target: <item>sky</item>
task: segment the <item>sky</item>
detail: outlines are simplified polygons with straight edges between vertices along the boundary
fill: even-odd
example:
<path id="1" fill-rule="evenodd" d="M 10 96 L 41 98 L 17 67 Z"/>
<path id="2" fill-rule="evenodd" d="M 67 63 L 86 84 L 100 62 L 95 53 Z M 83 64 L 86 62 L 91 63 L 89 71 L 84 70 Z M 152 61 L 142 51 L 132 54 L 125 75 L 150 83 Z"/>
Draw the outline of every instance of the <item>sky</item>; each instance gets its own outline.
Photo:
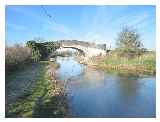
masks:
<path id="1" fill-rule="evenodd" d="M 6 6 L 5 13 L 5 32 L 6 32 L 5 36 L 7 45 L 12 45 L 18 43 L 25 44 L 29 40 L 36 38 L 41 38 L 47 40 L 53 41 L 58 40 L 73 40 L 71 39 L 91 42 L 100 43 L 105 43 L 112 48 L 116 48 L 116 39 L 118 38 L 118 34 L 122 29 L 123 27 L 128 26 L 133 28 L 137 30 L 140 35 L 140 39 L 146 49 L 147 48 L 155 51 L 156 29 L 155 31 L 156 25 L 156 13 L 155 6 L 143 5 L 145 6 L 139 5 L 134 6 L 132 5 L 102 5 L 104 6 L 78 5 L 49 5 L 51 6 L 46 5 L 42 6 L 38 5 L 23 5 L 25 6 L 20 5 L 18 6 L 14 5 Z"/>

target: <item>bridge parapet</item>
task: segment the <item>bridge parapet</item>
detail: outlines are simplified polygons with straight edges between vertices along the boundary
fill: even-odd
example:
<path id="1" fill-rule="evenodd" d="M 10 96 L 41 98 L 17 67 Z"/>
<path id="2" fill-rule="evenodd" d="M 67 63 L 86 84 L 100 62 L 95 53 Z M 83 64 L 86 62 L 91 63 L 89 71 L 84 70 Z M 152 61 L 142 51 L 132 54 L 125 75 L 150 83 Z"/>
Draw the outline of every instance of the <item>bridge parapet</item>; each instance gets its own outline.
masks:
<path id="1" fill-rule="evenodd" d="M 85 47 L 95 48 L 103 50 L 106 50 L 106 44 L 100 44 L 92 43 L 84 41 L 72 40 L 59 40 L 58 43 L 59 41 L 60 45 L 66 45 L 70 46 L 75 45 L 79 45 Z"/>

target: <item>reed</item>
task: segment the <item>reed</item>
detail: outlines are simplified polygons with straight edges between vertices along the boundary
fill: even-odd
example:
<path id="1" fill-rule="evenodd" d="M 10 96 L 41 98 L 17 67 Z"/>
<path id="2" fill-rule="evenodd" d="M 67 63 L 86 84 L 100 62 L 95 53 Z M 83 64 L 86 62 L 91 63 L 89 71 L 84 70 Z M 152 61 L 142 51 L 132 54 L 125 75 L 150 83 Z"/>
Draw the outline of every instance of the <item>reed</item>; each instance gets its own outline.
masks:
<path id="1" fill-rule="evenodd" d="M 106 55 L 108 56 L 103 57 L 100 59 L 95 61 L 97 65 L 98 66 L 104 69 L 109 70 L 114 70 L 128 72 L 139 73 L 144 74 L 142 73 L 147 74 L 145 73 L 150 74 L 155 74 L 156 70 L 156 57 L 155 52 L 147 52 L 141 55 L 133 57 L 134 58 L 129 58 L 121 56 L 119 56 L 116 52 L 112 52 L 108 54 Z"/>

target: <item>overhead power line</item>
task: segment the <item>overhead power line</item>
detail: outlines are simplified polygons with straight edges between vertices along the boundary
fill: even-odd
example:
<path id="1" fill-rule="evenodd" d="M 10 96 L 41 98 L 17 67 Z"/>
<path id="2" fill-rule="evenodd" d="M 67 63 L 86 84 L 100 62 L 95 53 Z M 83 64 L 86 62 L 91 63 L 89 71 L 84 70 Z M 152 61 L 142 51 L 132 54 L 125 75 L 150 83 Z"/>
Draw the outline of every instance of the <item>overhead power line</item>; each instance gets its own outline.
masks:
<path id="1" fill-rule="evenodd" d="M 43 10 L 45 15 L 50 19 L 53 21 L 55 21 L 55 19 L 47 10 L 44 6 L 45 5 L 41 5 L 42 10 Z"/>

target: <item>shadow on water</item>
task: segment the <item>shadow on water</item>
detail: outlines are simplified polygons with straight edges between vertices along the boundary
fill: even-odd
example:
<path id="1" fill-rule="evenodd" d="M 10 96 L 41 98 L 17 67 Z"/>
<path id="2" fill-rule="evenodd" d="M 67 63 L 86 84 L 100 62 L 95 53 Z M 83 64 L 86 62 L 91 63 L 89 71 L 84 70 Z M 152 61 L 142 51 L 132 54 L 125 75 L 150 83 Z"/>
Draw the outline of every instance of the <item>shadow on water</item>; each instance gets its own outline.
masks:
<path id="1" fill-rule="evenodd" d="M 119 82 L 120 80 L 119 84 L 120 94 L 123 94 L 120 96 L 124 97 L 128 97 L 126 98 L 130 97 L 134 97 L 132 96 L 136 95 L 137 90 L 138 92 L 139 87 L 139 83 L 137 82 L 138 80 L 138 78 L 134 77 L 131 78 L 127 77 L 122 77 L 124 78 L 119 78 Z"/>

